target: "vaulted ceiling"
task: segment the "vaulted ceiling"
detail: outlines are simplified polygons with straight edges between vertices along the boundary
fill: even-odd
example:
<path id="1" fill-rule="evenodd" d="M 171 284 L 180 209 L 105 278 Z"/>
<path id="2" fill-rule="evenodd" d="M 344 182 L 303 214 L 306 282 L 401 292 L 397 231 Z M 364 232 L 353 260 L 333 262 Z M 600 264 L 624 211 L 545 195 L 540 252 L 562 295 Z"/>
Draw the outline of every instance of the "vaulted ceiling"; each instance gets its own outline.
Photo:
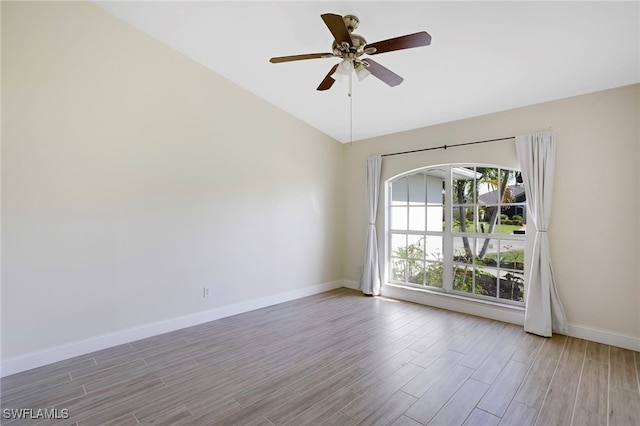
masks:
<path id="1" fill-rule="evenodd" d="M 148 1 L 134 2 L 96 1 L 96 5 L 312 126 L 342 142 L 357 140 L 640 82 L 640 2 L 623 2 L 457 2 L 375 2 L 363 1 L 340 2 Z M 348 98 L 348 84 L 336 84 L 328 91 L 317 91 L 316 87 L 339 58 L 324 58 L 276 64 L 269 63 L 270 57 L 331 51 L 333 37 L 320 17 L 322 13 L 355 14 L 361 22 L 354 32 L 365 37 L 368 43 L 425 30 L 432 36 L 432 45 L 376 55 L 375 60 L 404 78 L 400 86 L 390 87 L 372 76 L 360 81 L 353 79 L 352 98 Z"/>

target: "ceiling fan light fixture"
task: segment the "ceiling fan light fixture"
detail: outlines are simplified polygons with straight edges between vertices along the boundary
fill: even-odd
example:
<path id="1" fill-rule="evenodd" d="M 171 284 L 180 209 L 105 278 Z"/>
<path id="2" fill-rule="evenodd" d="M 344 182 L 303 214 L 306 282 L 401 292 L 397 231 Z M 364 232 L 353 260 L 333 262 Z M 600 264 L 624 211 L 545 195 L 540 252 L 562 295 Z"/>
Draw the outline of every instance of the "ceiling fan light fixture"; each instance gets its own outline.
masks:
<path id="1" fill-rule="evenodd" d="M 340 83 L 344 83 L 348 82 L 348 78 L 351 74 L 354 66 L 352 60 L 348 59 L 343 59 L 338 65 L 335 71 L 331 74 L 331 78 Z"/>
<path id="2" fill-rule="evenodd" d="M 336 72 L 341 74 L 348 75 L 353 71 L 354 67 L 352 60 L 348 59 L 343 59 L 340 63 L 336 71 Z"/>
<path id="3" fill-rule="evenodd" d="M 360 63 L 355 67 L 355 71 L 359 81 L 361 81 L 365 78 L 371 74 L 362 63 Z"/>
<path id="4" fill-rule="evenodd" d="M 331 78 L 342 85 L 344 83 L 347 84 L 349 79 L 349 75 L 347 73 L 347 75 L 340 73 L 337 71 L 331 75 Z"/>

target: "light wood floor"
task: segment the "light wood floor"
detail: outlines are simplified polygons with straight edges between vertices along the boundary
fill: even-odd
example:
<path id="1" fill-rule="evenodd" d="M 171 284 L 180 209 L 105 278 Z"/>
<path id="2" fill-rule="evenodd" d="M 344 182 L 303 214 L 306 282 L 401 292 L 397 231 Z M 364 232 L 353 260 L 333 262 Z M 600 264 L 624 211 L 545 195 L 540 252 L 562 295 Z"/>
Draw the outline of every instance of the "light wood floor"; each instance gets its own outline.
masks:
<path id="1" fill-rule="evenodd" d="M 247 425 L 333 425 L 373 424 L 414 425 L 636 425 L 640 425 L 640 353 L 564 336 L 545 339 L 524 333 L 521 327 L 410 303 L 367 297 L 351 290 L 340 289 L 89 354 L 1 379 L 2 408 L 48 408 L 69 409 L 69 420 L 41 421 L 37 424 L 120 425 L 156 424 Z M 5 421 L 3 425 L 34 424 L 38 421 Z"/>

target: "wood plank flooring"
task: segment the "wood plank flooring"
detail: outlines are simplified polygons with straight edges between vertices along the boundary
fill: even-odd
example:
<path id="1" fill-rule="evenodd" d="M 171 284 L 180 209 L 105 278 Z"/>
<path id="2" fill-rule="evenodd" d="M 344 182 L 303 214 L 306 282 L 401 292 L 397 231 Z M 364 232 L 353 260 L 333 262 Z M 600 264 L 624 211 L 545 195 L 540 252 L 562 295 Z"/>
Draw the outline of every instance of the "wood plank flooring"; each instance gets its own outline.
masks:
<path id="1" fill-rule="evenodd" d="M 340 289 L 92 353 L 1 379 L 2 425 L 137 425 L 142 424 L 165 425 L 453 425 L 640 425 L 640 353 L 564 336 L 545 339 L 525 333 L 521 327 L 401 301 L 367 297 L 349 289 Z M 49 409 L 68 410 L 68 419 L 6 419 L 8 409 Z"/>

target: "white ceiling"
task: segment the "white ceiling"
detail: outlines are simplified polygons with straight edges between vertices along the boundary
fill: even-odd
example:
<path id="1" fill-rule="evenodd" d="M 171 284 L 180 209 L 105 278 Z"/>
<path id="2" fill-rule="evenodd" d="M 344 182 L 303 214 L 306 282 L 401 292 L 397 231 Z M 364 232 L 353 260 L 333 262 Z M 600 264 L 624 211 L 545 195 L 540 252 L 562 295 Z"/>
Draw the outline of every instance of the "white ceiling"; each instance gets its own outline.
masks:
<path id="1" fill-rule="evenodd" d="M 373 1 L 329 2 L 261 2 L 179 1 L 108 2 L 93 2 L 103 9 L 341 142 L 357 140 L 640 82 L 640 2 L 457 2 L 383 2 Z M 338 59 L 334 58 L 270 64 L 269 57 L 331 51 L 332 36 L 320 17 L 321 13 L 354 14 L 361 20 L 355 33 L 365 36 L 368 43 L 425 30 L 433 37 L 430 46 L 375 55 L 375 60 L 403 77 L 404 83 L 391 88 L 372 76 L 360 82 L 354 77 L 352 105 L 352 137 L 350 133 L 348 86 L 336 83 L 328 92 L 315 91 L 317 86 Z"/>

